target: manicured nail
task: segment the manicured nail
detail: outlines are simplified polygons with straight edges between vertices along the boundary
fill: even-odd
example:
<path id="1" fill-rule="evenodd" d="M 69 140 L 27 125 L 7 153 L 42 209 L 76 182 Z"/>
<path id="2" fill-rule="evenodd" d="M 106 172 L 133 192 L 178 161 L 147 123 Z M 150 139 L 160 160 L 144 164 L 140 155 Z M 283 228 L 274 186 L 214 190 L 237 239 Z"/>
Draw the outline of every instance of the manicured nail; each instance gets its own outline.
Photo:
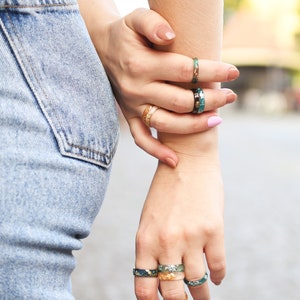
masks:
<path id="1" fill-rule="evenodd" d="M 175 38 L 175 33 L 171 30 L 170 29 L 170 28 L 165 26 L 161 26 L 157 31 L 157 35 L 160 39 L 165 40 L 171 40 Z"/>
<path id="2" fill-rule="evenodd" d="M 214 127 L 222 123 L 223 119 L 218 116 L 213 116 L 209 118 L 207 123 L 209 128 L 210 128 Z"/>
<path id="3" fill-rule="evenodd" d="M 239 77 L 239 73 L 240 74 L 238 69 L 234 67 L 233 67 L 229 69 L 228 74 L 227 80 L 230 81 L 237 79 Z"/>
<path id="4" fill-rule="evenodd" d="M 234 102 L 237 98 L 237 96 L 234 92 L 230 91 L 229 91 L 226 96 L 226 103 L 229 104 Z"/>

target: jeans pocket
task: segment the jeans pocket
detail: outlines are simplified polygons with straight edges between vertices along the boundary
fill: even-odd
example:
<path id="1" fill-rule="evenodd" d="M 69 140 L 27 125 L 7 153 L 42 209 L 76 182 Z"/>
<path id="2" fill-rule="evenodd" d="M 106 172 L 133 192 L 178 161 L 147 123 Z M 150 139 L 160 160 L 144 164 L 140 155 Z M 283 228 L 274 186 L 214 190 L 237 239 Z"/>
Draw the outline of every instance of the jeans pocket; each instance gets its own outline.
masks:
<path id="1" fill-rule="evenodd" d="M 113 94 L 107 77 L 89 36 L 76 4 L 72 1 L 64 1 L 65 5 L 42 5 L 0 8 L 1 26 L 13 53 L 24 76 L 52 129 L 56 138 L 61 154 L 67 156 L 87 161 L 105 168 L 110 166 L 116 149 L 119 132 L 118 117 Z"/>

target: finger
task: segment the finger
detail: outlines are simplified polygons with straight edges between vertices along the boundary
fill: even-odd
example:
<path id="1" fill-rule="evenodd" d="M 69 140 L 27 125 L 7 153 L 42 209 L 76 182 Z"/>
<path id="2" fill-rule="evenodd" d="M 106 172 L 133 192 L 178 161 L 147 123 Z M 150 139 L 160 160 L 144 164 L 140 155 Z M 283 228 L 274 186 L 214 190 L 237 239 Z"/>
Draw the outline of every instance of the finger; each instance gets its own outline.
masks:
<path id="1" fill-rule="evenodd" d="M 159 299 L 158 294 L 158 282 L 157 278 L 149 278 L 135 277 L 134 283 L 135 287 L 135 293 L 138 300 L 157 300 Z"/>
<path id="2" fill-rule="evenodd" d="M 189 254 L 184 258 L 185 270 L 185 276 L 186 280 L 191 281 L 196 286 L 191 286 L 187 285 L 194 300 L 209 300 L 210 298 L 209 287 L 207 282 L 204 278 L 206 273 L 203 254 L 198 250 L 193 252 L 189 251 Z M 200 282 L 205 281 L 204 283 Z"/>
<path id="3" fill-rule="evenodd" d="M 179 113 L 188 113 L 192 111 L 194 106 L 194 95 L 193 91 L 169 84 L 161 83 L 152 83 L 143 89 L 141 96 L 147 99 L 151 99 L 151 103 L 157 106 L 162 107 L 168 110 Z M 205 96 L 205 111 L 211 110 L 215 110 L 227 104 L 232 103 L 237 99 L 237 96 L 232 90 L 225 88 L 221 89 L 203 89 Z M 153 93 L 154 89 L 157 92 Z"/>
<path id="4" fill-rule="evenodd" d="M 146 37 L 152 43 L 159 45 L 169 44 L 175 38 L 175 34 L 168 22 L 161 16 L 152 10 L 142 9 L 137 9 L 132 14 L 128 15 L 125 19 L 127 26 L 136 32 Z M 157 62 L 154 66 L 154 70 L 160 70 L 161 74 L 165 74 L 164 78 L 160 78 L 163 80 L 167 80 L 177 82 L 190 82 L 193 77 L 194 65 L 192 59 L 185 56 L 173 53 L 166 53 L 165 55 L 161 55 L 161 59 L 157 60 L 157 56 L 150 64 Z M 199 60 L 199 81 L 204 82 L 221 82 L 234 80 L 238 78 L 239 72 L 237 68 L 233 65 L 217 61 L 203 60 Z M 174 77 L 170 79 L 170 66 L 173 71 Z"/>
<path id="5" fill-rule="evenodd" d="M 224 278 L 226 274 L 226 259 L 225 255 L 224 236 L 220 235 L 221 236 L 217 236 L 210 240 L 208 244 L 205 248 L 205 253 L 207 262 L 210 272 L 210 277 L 212 282 L 217 285 L 221 284 L 221 283 Z"/>
<path id="6" fill-rule="evenodd" d="M 185 292 L 183 280 L 184 276 L 184 272 L 171 271 L 169 272 L 165 272 L 159 273 L 158 278 L 160 279 L 159 288 L 161 294 L 164 300 L 172 299 L 173 300 L 181 300 L 186 299 L 186 294 Z M 177 264 L 176 259 L 170 259 L 173 263 L 170 265 Z"/>
<path id="7" fill-rule="evenodd" d="M 140 226 L 136 236 L 136 256 L 135 267 L 142 269 L 150 269 L 154 270 L 157 269 L 158 264 L 156 259 L 151 252 L 153 241 L 149 235 L 145 234 L 143 230 L 141 232 L 141 226 Z M 135 293 L 138 300 L 159 300 L 158 293 L 159 282 L 157 278 L 151 278 L 135 277 Z"/>
<path id="8" fill-rule="evenodd" d="M 152 136 L 150 129 L 144 124 L 140 118 L 134 118 L 128 121 L 131 133 L 133 137 L 136 144 L 145 151 L 168 165 L 173 168 L 178 164 L 178 158 L 174 151 L 164 145 L 158 140 Z"/>
<path id="9" fill-rule="evenodd" d="M 203 132 L 218 125 L 222 123 L 222 119 L 215 113 L 210 112 L 206 113 L 198 114 L 178 114 L 167 111 L 163 109 L 159 109 L 152 116 L 150 122 L 151 127 L 155 128 L 159 132 L 178 134 L 190 134 L 194 133 Z"/>
<path id="10" fill-rule="evenodd" d="M 135 11 L 129 15 L 125 17 L 126 24 L 134 31 L 144 36 L 151 42 L 157 45 L 164 45 L 168 44 L 175 38 L 175 34 L 168 22 L 161 16 L 157 13 L 152 10 L 140 8 Z"/>
<path id="11" fill-rule="evenodd" d="M 158 52 L 153 49 L 153 55 L 148 57 L 145 67 L 150 78 L 159 79 L 163 81 L 167 81 L 183 83 L 188 83 L 192 82 L 194 68 L 193 59 L 189 57 L 179 54 L 167 52 Z M 225 82 L 237 79 L 239 75 L 239 71 L 234 65 L 223 62 L 209 60 L 199 59 L 199 67 L 198 82 L 205 82 L 209 83 L 214 82 Z M 194 84 L 196 88 L 198 84 Z"/>

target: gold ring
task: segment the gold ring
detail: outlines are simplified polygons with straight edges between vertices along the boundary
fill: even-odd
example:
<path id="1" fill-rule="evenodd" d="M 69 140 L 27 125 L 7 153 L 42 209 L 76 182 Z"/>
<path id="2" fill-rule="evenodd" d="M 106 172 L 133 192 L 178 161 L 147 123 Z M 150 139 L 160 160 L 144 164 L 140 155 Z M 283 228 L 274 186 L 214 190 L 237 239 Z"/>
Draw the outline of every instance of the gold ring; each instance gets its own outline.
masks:
<path id="1" fill-rule="evenodd" d="M 159 272 L 158 275 L 158 279 L 162 281 L 172 281 L 183 280 L 185 276 L 184 272 Z"/>
<path id="2" fill-rule="evenodd" d="M 160 108 L 154 105 L 147 105 L 147 106 L 143 112 L 142 117 L 143 120 L 145 124 L 149 127 L 151 127 L 150 120 L 152 116 L 152 115 Z"/>

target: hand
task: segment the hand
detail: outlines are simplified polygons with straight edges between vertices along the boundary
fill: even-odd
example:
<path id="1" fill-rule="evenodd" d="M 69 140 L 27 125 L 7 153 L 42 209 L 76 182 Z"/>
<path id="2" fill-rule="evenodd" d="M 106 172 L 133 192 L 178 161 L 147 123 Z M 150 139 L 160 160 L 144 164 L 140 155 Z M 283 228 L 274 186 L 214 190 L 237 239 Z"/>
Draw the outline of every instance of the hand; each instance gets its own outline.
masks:
<path id="1" fill-rule="evenodd" d="M 153 49 L 151 44 L 162 45 L 171 43 L 175 35 L 167 22 L 154 11 L 143 9 L 139 9 L 124 18 L 109 23 L 105 29 L 94 42 L 113 87 L 116 98 L 128 123 L 136 144 L 147 152 L 173 167 L 179 162 L 175 153 L 152 136 L 150 130 L 143 122 L 141 117 L 148 103 L 160 107 L 151 119 L 151 126 L 162 132 L 184 134 L 203 131 L 209 129 L 213 123 L 210 118 L 216 116 L 216 109 L 235 100 L 236 96 L 231 90 L 225 89 L 214 90 L 204 89 L 206 97 L 206 113 L 199 115 L 191 114 L 194 104 L 193 94 L 191 90 L 173 85 L 169 82 L 191 82 L 193 71 L 193 59 L 179 54 L 161 52 Z M 239 73 L 235 67 L 229 64 L 212 61 L 200 60 L 199 65 L 200 70 L 199 82 L 218 82 L 236 79 Z"/>
<path id="2" fill-rule="evenodd" d="M 203 277 L 206 271 L 204 259 L 206 259 L 210 273 L 211 280 L 216 284 L 220 284 L 225 275 L 225 256 L 223 228 L 223 187 L 220 169 L 218 161 L 213 162 L 205 157 L 189 156 L 180 154 L 180 162 L 175 170 L 163 164 L 159 165 L 145 203 L 142 214 L 136 241 L 136 268 L 147 269 L 156 269 L 159 264 L 185 264 L 185 277 L 189 280 L 198 280 Z M 135 289 L 138 300 L 154 299 L 158 300 L 158 288 L 165 299 L 185 300 L 183 280 L 171 281 L 159 281 L 155 278 L 147 278 L 135 277 Z M 190 292 L 194 300 L 210 300 L 208 284 L 207 282 L 197 287 L 189 287 Z"/>

